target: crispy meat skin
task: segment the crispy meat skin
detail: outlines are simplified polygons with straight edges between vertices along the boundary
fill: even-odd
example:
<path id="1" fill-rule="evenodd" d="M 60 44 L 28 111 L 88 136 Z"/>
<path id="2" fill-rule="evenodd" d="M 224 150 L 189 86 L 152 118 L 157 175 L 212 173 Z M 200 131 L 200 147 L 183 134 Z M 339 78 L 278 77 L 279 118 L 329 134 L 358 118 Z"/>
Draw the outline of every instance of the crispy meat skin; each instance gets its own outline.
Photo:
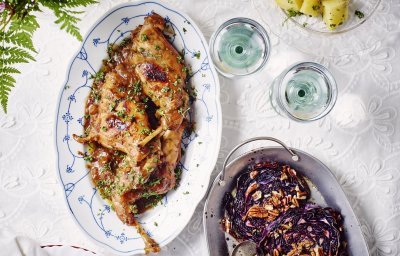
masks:
<path id="1" fill-rule="evenodd" d="M 184 64 L 179 54 L 165 38 L 162 31 L 165 27 L 164 19 L 156 13 L 145 18 L 145 23 L 132 31 L 131 41 L 115 49 L 103 68 L 105 78 L 101 81 L 95 81 L 86 106 L 86 114 L 90 115 L 85 124 L 85 136 L 73 136 L 78 142 L 89 144 L 93 161 L 88 164 L 94 184 L 100 189 L 102 196 L 111 202 L 119 219 L 128 225 L 136 226 L 146 245 L 146 252 L 157 252 L 159 248 L 156 242 L 150 238 L 136 220 L 134 215 L 148 209 L 147 203 L 149 194 L 156 196 L 164 194 L 176 186 L 175 168 L 181 157 L 181 140 L 187 124 L 184 117 L 188 107 L 189 98 L 185 88 L 186 73 Z M 163 131 L 143 145 L 139 144 L 152 133 L 159 124 Z"/>
<path id="2" fill-rule="evenodd" d="M 188 95 L 185 90 L 186 73 L 184 65 L 179 54 L 166 39 L 162 32 L 165 27 L 165 23 L 163 18 L 156 14 L 145 18 L 144 25 L 131 36 L 134 42 L 134 50 L 144 55 L 148 56 L 143 63 L 136 65 L 136 72 L 142 82 L 144 91 L 159 108 L 158 113 L 164 130 L 170 129 L 175 130 L 179 128 L 183 121 L 184 117 L 183 113 L 187 111 L 188 105 Z M 137 63 L 136 60 L 142 58 L 135 53 L 131 59 L 131 63 Z"/>
<path id="3" fill-rule="evenodd" d="M 133 81 L 125 81 L 122 76 L 118 74 L 118 65 L 116 69 L 106 75 L 104 83 L 99 88 L 100 101 L 89 106 L 90 121 L 89 132 L 88 136 L 83 138 L 76 138 L 80 142 L 95 141 L 107 148 L 120 150 L 130 156 L 134 162 L 138 162 L 144 158 L 148 152 L 138 147 L 138 143 L 147 136 L 144 131 L 151 130 L 145 110 L 145 105 L 141 102 L 125 99 L 124 95 L 118 92 L 122 89 L 130 91 Z"/>

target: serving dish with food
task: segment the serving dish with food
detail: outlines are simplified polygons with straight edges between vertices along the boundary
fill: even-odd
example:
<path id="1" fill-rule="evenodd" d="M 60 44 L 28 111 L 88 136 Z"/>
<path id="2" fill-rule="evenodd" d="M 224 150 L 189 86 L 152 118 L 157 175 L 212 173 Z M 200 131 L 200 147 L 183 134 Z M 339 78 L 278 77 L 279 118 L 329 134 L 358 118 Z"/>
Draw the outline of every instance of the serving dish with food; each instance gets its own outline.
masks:
<path id="1" fill-rule="evenodd" d="M 292 0 L 276 0 L 277 6 L 282 9 L 287 18 L 292 20 L 297 25 L 309 30 L 322 33 L 337 33 L 349 31 L 359 26 L 367 20 L 375 11 L 380 1 L 376 0 L 363 1 L 359 0 Z M 289 20 L 284 20 L 285 22 Z"/>
<path id="2" fill-rule="evenodd" d="M 329 169 L 317 159 L 306 153 L 296 149 L 291 149 L 275 138 L 265 137 L 258 137 L 246 141 L 234 148 L 225 160 L 223 171 L 218 175 L 209 192 L 204 211 L 204 225 L 210 255 L 241 255 L 237 249 L 243 245 L 250 248 L 249 243 L 254 245 L 252 254 L 265 255 L 370 255 L 357 219 L 342 189 Z M 228 164 L 229 157 L 240 147 L 255 140 L 272 140 L 281 144 L 284 148 L 274 147 L 266 147 L 253 150 L 238 157 Z"/>
<path id="3" fill-rule="evenodd" d="M 208 186 L 210 174 L 216 162 L 221 137 L 221 115 L 219 99 L 219 83 L 213 64 L 209 62 L 208 47 L 198 27 L 185 15 L 171 7 L 161 3 L 143 1 L 138 3 L 120 5 L 107 12 L 89 31 L 80 50 L 73 59 L 69 68 L 66 81 L 60 95 L 60 101 L 56 119 L 56 144 L 58 155 L 58 171 L 67 204 L 76 222 L 90 237 L 115 253 L 126 255 L 155 252 L 175 238 L 188 222 L 198 203 L 204 195 Z"/>
<path id="4" fill-rule="evenodd" d="M 293 46 L 304 52 L 311 54 L 325 56 L 339 56 L 357 53 L 367 49 L 375 42 L 379 39 L 379 33 L 373 36 L 368 32 L 377 28 L 375 23 L 371 21 L 377 10 L 382 0 L 276 0 L 252 0 L 253 5 L 271 32 L 275 34 L 288 44 Z"/>

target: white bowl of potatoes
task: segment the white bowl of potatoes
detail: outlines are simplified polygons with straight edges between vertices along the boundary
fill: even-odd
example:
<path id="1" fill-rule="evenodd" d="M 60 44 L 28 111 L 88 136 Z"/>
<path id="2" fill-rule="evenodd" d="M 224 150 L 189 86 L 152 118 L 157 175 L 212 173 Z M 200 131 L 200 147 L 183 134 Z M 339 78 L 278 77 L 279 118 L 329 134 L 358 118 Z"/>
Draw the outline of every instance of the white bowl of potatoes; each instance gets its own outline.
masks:
<path id="1" fill-rule="evenodd" d="M 367 36 L 372 28 L 373 23 L 367 26 L 361 25 L 368 22 L 377 10 L 381 0 L 252 0 L 254 7 L 258 11 L 261 18 L 266 24 L 270 31 L 277 35 L 286 42 L 293 45 L 301 50 L 318 55 L 340 55 L 352 53 L 363 50 L 363 46 L 354 44 L 350 45 L 348 43 L 351 37 L 358 38 L 364 40 Z M 345 33 L 351 31 L 353 33 Z"/>
<path id="2" fill-rule="evenodd" d="M 323 33 L 337 33 L 349 31 L 357 27 L 363 23 L 373 14 L 380 2 L 380 0 L 274 0 L 277 6 L 281 8 L 289 19 L 290 18 L 299 25 L 307 29 Z"/>

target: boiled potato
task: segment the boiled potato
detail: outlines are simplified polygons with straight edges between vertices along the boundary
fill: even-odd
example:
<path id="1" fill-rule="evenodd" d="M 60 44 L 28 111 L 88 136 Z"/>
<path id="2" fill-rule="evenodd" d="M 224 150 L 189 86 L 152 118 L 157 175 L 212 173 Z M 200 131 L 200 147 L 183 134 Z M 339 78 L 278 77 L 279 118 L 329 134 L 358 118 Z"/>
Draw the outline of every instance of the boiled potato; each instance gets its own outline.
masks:
<path id="1" fill-rule="evenodd" d="M 345 21 L 347 20 L 348 16 L 348 7 L 349 3 L 348 0 L 322 0 L 323 14 L 323 19 L 328 29 L 333 30 L 334 30 L 339 26 Z"/>
<path id="2" fill-rule="evenodd" d="M 300 9 L 300 12 L 304 14 L 314 16 L 318 16 L 320 15 L 322 11 L 321 0 L 304 0 L 304 1 Z"/>
<path id="3" fill-rule="evenodd" d="M 303 3 L 303 0 L 276 0 L 276 2 L 282 9 L 287 10 L 296 11 L 296 12 L 300 11 L 300 9 Z"/>

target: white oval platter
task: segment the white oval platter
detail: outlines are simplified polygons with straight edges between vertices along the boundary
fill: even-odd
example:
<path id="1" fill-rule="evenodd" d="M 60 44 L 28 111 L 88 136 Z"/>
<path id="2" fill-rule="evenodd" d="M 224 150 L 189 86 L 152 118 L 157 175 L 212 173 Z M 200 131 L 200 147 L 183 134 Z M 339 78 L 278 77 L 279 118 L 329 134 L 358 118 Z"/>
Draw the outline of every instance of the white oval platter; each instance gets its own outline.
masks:
<path id="1" fill-rule="evenodd" d="M 195 124 L 195 133 L 185 134 L 182 144 L 185 152 L 180 164 L 183 171 L 180 186 L 175 190 L 169 192 L 159 205 L 138 217 L 139 221 L 150 235 L 162 247 L 174 239 L 184 228 L 189 221 L 197 205 L 206 193 L 211 173 L 216 163 L 220 145 L 222 124 L 218 77 L 209 57 L 208 46 L 200 30 L 188 16 L 163 3 L 141 1 L 117 6 L 105 13 L 92 27 L 87 34 L 79 51 L 73 58 L 68 68 L 66 80 L 60 93 L 56 119 L 55 135 L 57 155 L 57 170 L 68 208 L 76 222 L 84 232 L 99 244 L 113 253 L 124 255 L 132 255 L 144 253 L 144 244 L 135 228 L 124 225 L 117 217 L 114 212 L 100 196 L 92 182 L 85 162 L 78 152 L 85 152 L 84 146 L 73 139 L 72 134 L 83 134 L 83 129 L 85 101 L 91 89 L 92 80 L 90 76 L 98 71 L 107 55 L 106 51 L 108 44 L 117 43 L 129 35 L 131 30 L 143 23 L 144 17 L 153 12 L 160 14 L 174 29 L 176 35 L 169 41 L 179 50 L 185 49 L 185 63 L 191 67 L 192 73 L 190 80 L 191 86 L 196 87 L 197 95 L 192 107 L 195 112 L 189 117 Z"/>

